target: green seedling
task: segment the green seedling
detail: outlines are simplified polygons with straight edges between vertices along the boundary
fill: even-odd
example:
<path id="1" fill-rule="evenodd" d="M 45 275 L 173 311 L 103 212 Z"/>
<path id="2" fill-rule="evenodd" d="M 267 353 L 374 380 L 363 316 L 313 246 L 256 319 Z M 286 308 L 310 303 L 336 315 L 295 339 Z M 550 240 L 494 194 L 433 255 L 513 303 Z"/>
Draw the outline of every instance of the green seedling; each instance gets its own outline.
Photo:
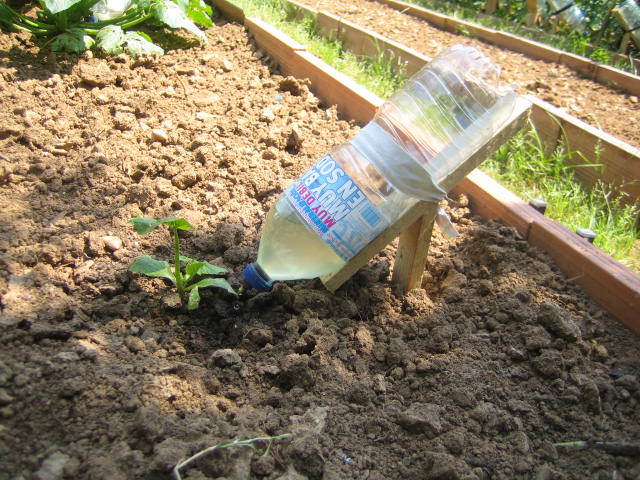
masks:
<path id="1" fill-rule="evenodd" d="M 126 10 L 112 18 L 107 15 L 102 21 L 93 14 L 99 0 L 38 0 L 38 6 L 34 11 L 35 15 L 25 15 L 13 9 L 4 2 L 0 0 L 0 24 L 12 29 L 27 31 L 35 36 L 48 38 L 48 44 L 52 51 L 82 52 L 96 46 L 108 54 L 118 54 L 124 51 L 135 57 L 139 54 L 164 54 L 163 49 L 152 42 L 149 36 L 142 32 L 128 31 L 133 27 L 142 23 L 186 30 L 195 35 L 201 43 L 206 44 L 207 38 L 197 25 L 209 28 L 212 24 L 211 18 L 212 8 L 202 0 L 131 0 Z"/>
<path id="2" fill-rule="evenodd" d="M 129 221 L 138 233 L 142 235 L 152 232 L 161 225 L 166 225 L 172 230 L 174 247 L 174 264 L 170 265 L 167 261 L 160 261 L 148 256 L 138 256 L 129 268 L 132 272 L 146 275 L 150 277 L 158 277 L 167 279 L 172 282 L 181 298 L 188 292 L 188 310 L 198 309 L 200 299 L 199 289 L 207 287 L 216 287 L 221 288 L 232 294 L 238 296 L 226 279 L 219 277 L 227 273 L 227 269 L 216 266 L 206 261 L 199 261 L 180 255 L 179 230 L 189 231 L 197 229 L 183 218 L 171 217 L 158 220 L 144 217 L 138 217 Z M 182 263 L 186 265 L 182 271 Z"/>

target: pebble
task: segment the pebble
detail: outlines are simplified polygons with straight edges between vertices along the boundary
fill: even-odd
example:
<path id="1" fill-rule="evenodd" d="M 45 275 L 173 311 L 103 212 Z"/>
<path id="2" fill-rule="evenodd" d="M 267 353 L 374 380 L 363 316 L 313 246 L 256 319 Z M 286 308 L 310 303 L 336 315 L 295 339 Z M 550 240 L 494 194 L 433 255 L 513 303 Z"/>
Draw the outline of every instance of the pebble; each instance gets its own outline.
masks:
<path id="1" fill-rule="evenodd" d="M 267 108 L 262 111 L 260 115 L 260 120 L 264 122 L 269 123 L 273 122 L 275 120 L 276 116 L 271 110 Z"/>
<path id="2" fill-rule="evenodd" d="M 9 404 L 13 402 L 14 398 L 4 389 L 0 389 L 0 406 L 4 406 Z"/>
<path id="3" fill-rule="evenodd" d="M 405 429 L 413 432 L 426 434 L 427 438 L 433 438 L 444 432 L 444 427 L 442 423 L 442 410 L 438 405 L 432 404 L 414 403 L 407 409 L 398 415 L 396 422 Z"/>
<path id="4" fill-rule="evenodd" d="M 222 61 L 222 68 L 225 72 L 229 72 L 233 70 L 234 68 L 234 64 L 230 61 L 226 59 Z"/>
<path id="5" fill-rule="evenodd" d="M 157 141 L 163 143 L 168 143 L 169 141 L 169 137 L 165 130 L 158 128 L 156 129 L 152 129 L 151 132 L 151 140 L 153 141 Z"/>
<path id="6" fill-rule="evenodd" d="M 110 84 L 114 84 L 117 78 L 115 72 L 110 69 L 106 62 L 103 61 L 95 64 L 82 63 L 78 65 L 77 72 L 78 75 L 83 82 L 93 87 L 104 87 Z"/>
<path id="7" fill-rule="evenodd" d="M 146 350 L 146 345 L 143 340 L 138 337 L 134 336 L 130 336 L 125 339 L 124 343 L 129 350 L 134 353 L 142 352 Z"/>
<path id="8" fill-rule="evenodd" d="M 198 182 L 198 178 L 196 172 L 182 172 L 172 178 L 171 183 L 177 188 L 181 190 L 185 190 L 190 187 L 194 185 Z"/>
<path id="9" fill-rule="evenodd" d="M 540 307 L 537 319 L 539 323 L 559 337 L 569 341 L 575 341 L 581 339 L 581 332 L 577 324 L 571 318 L 568 312 L 567 312 L 551 302 L 545 302 Z"/>
<path id="10" fill-rule="evenodd" d="M 39 480 L 62 480 L 64 476 L 65 465 L 71 460 L 71 457 L 59 451 L 56 451 L 44 460 L 39 470 L 34 475 L 34 479 Z"/>
<path id="11" fill-rule="evenodd" d="M 121 239 L 116 236 L 109 235 L 100 237 L 100 239 L 103 243 L 106 249 L 112 252 L 119 250 L 123 247 L 123 243 Z"/>
<path id="12" fill-rule="evenodd" d="M 182 303 L 182 299 L 178 293 L 171 293 L 162 297 L 162 301 L 165 307 L 169 309 L 177 309 L 181 307 Z"/>
<path id="13" fill-rule="evenodd" d="M 226 367 L 238 364 L 242 362 L 240 355 L 236 352 L 230 349 L 221 349 L 214 351 L 210 358 L 210 363 L 211 363 L 219 367 Z"/>

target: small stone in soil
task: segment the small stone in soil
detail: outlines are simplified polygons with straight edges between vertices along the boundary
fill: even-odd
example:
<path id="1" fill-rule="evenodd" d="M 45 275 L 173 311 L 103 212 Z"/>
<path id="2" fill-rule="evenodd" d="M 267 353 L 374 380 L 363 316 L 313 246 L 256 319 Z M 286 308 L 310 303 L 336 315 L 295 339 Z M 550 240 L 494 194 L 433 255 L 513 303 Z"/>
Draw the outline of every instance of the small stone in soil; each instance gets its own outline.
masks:
<path id="1" fill-rule="evenodd" d="M 230 349 L 221 349 L 214 351 L 210 358 L 210 363 L 216 366 L 221 367 L 227 367 L 238 364 L 242 363 L 242 359 L 238 353 Z"/>
<path id="2" fill-rule="evenodd" d="M 100 237 L 100 239 L 103 243 L 106 249 L 113 252 L 118 250 L 123 247 L 123 242 L 119 237 L 115 236 L 108 235 Z"/>

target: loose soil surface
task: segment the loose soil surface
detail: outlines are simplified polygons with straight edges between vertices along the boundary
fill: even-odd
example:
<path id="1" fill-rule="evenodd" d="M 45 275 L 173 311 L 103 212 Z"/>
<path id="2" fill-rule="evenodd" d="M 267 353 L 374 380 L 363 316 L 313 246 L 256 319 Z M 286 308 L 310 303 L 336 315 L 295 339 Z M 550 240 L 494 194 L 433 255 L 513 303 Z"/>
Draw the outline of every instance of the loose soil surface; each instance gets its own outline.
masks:
<path id="1" fill-rule="evenodd" d="M 316 9 L 328 11 L 412 48 L 430 57 L 436 56 L 444 47 L 459 43 L 473 46 L 482 51 L 501 68 L 504 82 L 515 86 L 520 94 L 532 94 L 578 118 L 640 149 L 640 105 L 638 97 L 587 79 L 566 66 L 533 59 L 525 55 L 502 49 L 477 39 L 442 31 L 423 20 L 396 10 L 374 0 L 301 0 L 302 3 Z"/>
<path id="2" fill-rule="evenodd" d="M 206 32 L 211 43 L 203 49 L 175 50 L 156 60 L 40 55 L 23 34 L 0 35 L 0 296 L 0 454 L 3 480 L 105 479 L 166 479 L 175 463 L 207 447 L 233 440 L 288 433 L 293 436 L 275 442 L 266 457 L 238 447 L 205 456 L 182 474 L 188 479 L 412 479 L 631 479 L 640 477 L 638 451 L 566 450 L 553 443 L 581 440 L 628 442 L 640 439 L 640 342 L 564 277 L 546 255 L 528 246 L 513 229 L 472 217 L 464 196 L 444 201 L 461 235 L 453 240 L 435 234 L 422 287 L 401 298 L 393 293 L 388 279 L 395 249 L 392 244 L 333 295 L 316 280 L 277 283 L 272 292 L 258 294 L 243 287 L 240 270 L 255 257 L 263 218 L 283 189 L 333 146 L 353 137 L 360 127 L 339 119 L 334 108 L 321 105 L 302 80 L 283 77 L 255 47 L 240 26 L 219 22 Z M 166 230 L 139 237 L 127 222 L 140 213 L 150 217 L 181 216 L 201 229 L 182 236 L 183 254 L 229 268 L 229 281 L 242 292 L 238 299 L 216 289 L 203 290 L 201 308 L 190 313 L 176 301 L 168 284 L 126 271 L 139 254 L 171 259 L 171 240 Z"/>

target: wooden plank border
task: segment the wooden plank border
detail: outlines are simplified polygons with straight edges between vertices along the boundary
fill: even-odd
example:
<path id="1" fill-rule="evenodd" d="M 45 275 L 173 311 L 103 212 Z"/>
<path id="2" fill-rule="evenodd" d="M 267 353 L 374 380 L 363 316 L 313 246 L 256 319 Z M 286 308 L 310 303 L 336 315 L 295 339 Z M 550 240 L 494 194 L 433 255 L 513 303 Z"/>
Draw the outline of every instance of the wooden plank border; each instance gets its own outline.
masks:
<path id="1" fill-rule="evenodd" d="M 599 64 L 590 59 L 567 53 L 534 41 L 508 33 L 498 31 L 465 21 L 459 20 L 421 7 L 397 0 L 376 0 L 381 3 L 401 11 L 426 20 L 439 28 L 454 33 L 460 33 L 462 29 L 481 39 L 504 48 L 531 56 L 539 59 L 561 63 L 596 81 L 603 83 L 609 83 L 634 95 L 640 95 L 640 77 L 615 68 Z"/>
<path id="2" fill-rule="evenodd" d="M 470 196 L 472 210 L 486 218 L 499 218 L 508 225 L 512 225 L 533 245 L 548 253 L 571 280 L 582 287 L 590 296 L 635 333 L 640 335 L 640 275 L 636 274 L 559 224 L 537 213 L 516 196 L 482 173 L 476 170 L 460 182 L 452 191 Z M 367 103 L 366 113 L 360 115 L 359 121 L 368 121 L 382 101 L 361 87 L 353 89 L 356 84 L 336 71 L 305 51 L 292 50 L 291 54 L 299 58 L 290 64 L 296 69 L 289 74 L 305 76 L 312 79 L 314 89 L 320 86 L 317 81 L 326 81 L 336 90 L 332 97 L 344 112 L 357 112 Z M 273 29 L 252 18 L 253 28 L 262 28 L 261 36 L 255 37 L 264 39 Z M 272 48 L 278 41 L 269 41 L 258 46 L 269 53 L 267 47 Z M 278 33 L 279 41 L 283 41 L 285 36 Z M 345 78 L 348 83 L 338 86 Z M 214 4 L 221 0 L 213 0 Z"/>

